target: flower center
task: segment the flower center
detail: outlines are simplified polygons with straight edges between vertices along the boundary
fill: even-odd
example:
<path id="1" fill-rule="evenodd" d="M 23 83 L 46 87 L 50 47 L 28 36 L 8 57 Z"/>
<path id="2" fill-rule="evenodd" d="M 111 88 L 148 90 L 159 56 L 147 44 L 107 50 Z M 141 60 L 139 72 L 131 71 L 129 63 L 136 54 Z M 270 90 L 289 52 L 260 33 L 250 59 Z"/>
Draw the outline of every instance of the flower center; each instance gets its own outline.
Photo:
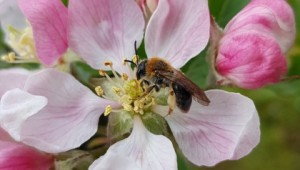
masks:
<path id="1" fill-rule="evenodd" d="M 147 94 L 145 92 L 146 87 L 145 86 L 141 86 L 141 82 L 136 79 L 128 79 L 128 75 L 124 73 L 121 76 L 116 73 L 113 68 L 111 62 L 105 62 L 104 64 L 109 67 L 112 71 L 114 78 L 109 77 L 107 73 L 105 71 L 101 70 L 99 71 L 100 75 L 105 76 L 108 81 L 111 83 L 109 83 L 110 89 L 108 90 L 112 91 L 113 95 L 112 97 L 111 93 L 108 93 L 107 91 L 107 93 L 103 90 L 101 86 L 96 86 L 95 90 L 98 95 L 108 99 L 115 100 L 116 100 L 122 104 L 123 110 L 135 114 L 143 115 L 146 111 L 150 110 L 151 106 L 152 106 L 156 103 L 154 97 L 151 93 Z M 111 106 L 107 106 L 104 115 L 108 115 L 110 113 L 114 111 L 111 107 Z"/>

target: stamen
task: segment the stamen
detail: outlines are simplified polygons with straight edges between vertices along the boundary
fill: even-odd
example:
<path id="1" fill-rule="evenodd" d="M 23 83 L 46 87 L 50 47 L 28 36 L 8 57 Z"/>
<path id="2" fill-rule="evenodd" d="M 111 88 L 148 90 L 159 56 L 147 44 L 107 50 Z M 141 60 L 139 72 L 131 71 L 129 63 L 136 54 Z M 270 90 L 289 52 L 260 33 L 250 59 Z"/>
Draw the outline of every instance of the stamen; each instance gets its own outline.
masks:
<path id="1" fill-rule="evenodd" d="M 101 97 L 103 96 L 104 92 L 101 86 L 97 86 L 95 89 L 96 94 Z"/>
<path id="2" fill-rule="evenodd" d="M 105 61 L 104 64 L 106 66 L 112 67 L 112 65 L 113 65 L 111 61 Z"/>
<path id="3" fill-rule="evenodd" d="M 107 106 L 106 107 L 104 112 L 104 116 L 108 116 L 112 111 L 112 107 L 109 105 Z"/>
<path id="4" fill-rule="evenodd" d="M 127 79 L 128 81 L 128 75 L 124 73 L 122 75 L 122 80 L 126 81 Z"/>
<path id="5" fill-rule="evenodd" d="M 134 55 L 132 59 L 132 60 L 137 66 L 138 62 L 139 57 L 136 55 Z"/>
<path id="6" fill-rule="evenodd" d="M 122 89 L 117 87 L 112 87 L 112 89 L 115 93 L 116 94 L 119 96 L 121 96 Z"/>
<path id="7" fill-rule="evenodd" d="M 15 62 L 16 60 L 16 54 L 13 52 L 12 52 L 8 53 L 8 54 L 1 57 L 1 59 L 9 63 Z"/>
<path id="8" fill-rule="evenodd" d="M 103 70 L 99 70 L 99 75 L 104 76 L 106 75 L 106 72 Z"/>
<path id="9" fill-rule="evenodd" d="M 115 71 L 112 66 L 113 66 L 113 63 L 109 61 L 108 61 L 104 62 L 105 67 L 106 66 L 109 66 L 110 67 L 113 74 L 116 79 L 120 82 L 122 81 L 118 75 Z"/>

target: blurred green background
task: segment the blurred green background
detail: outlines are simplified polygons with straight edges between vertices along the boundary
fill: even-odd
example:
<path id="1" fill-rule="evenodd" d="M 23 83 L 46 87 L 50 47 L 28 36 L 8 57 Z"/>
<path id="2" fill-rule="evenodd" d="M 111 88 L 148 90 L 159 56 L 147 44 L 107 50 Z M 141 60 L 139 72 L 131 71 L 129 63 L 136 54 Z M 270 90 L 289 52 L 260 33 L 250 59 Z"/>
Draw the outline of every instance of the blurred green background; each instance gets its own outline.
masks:
<path id="1" fill-rule="evenodd" d="M 248 156 L 236 161 L 226 161 L 219 164 L 214 167 L 197 167 L 192 165 L 179 155 L 178 159 L 179 165 L 179 169 L 183 170 L 188 169 L 223 170 L 221 169 L 241 170 L 250 170 L 254 169 L 259 170 L 275 170 L 279 169 L 290 170 L 300 170 L 300 79 L 294 79 L 269 86 L 258 90 L 244 90 L 236 88 L 226 88 L 226 90 L 239 92 L 253 99 L 257 107 L 260 116 L 261 124 L 261 140 L 259 144 Z M 210 9 L 212 14 L 221 27 L 224 27 L 229 20 L 241 9 L 248 3 L 248 0 L 209 0 Z M 297 33 L 295 44 L 287 55 L 289 63 L 289 69 L 288 76 L 296 75 L 300 75 L 300 0 L 288 0 L 293 8 L 296 17 Z M 205 84 L 208 67 L 205 61 L 205 51 L 197 57 L 191 60 L 182 70 L 195 82 L 201 87 Z M 73 65 L 78 72 L 79 76 L 83 82 L 88 81 L 88 77 L 92 74 L 86 65 L 79 63 Z M 0 40 L 0 55 L 10 49 Z M 0 68 L 5 68 L 14 66 L 0 61 Z M 22 65 L 27 68 L 35 68 L 38 66 L 30 63 Z M 144 53 L 141 48 L 139 53 Z"/>

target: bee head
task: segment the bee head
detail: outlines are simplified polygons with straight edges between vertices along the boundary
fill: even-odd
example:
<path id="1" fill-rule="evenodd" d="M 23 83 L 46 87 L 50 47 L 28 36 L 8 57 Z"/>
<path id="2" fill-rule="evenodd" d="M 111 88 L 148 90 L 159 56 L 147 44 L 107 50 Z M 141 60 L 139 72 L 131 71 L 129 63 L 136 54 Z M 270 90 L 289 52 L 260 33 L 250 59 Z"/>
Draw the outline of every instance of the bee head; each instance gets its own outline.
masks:
<path id="1" fill-rule="evenodd" d="M 145 76 L 146 76 L 146 70 L 147 64 L 147 60 L 144 60 L 140 62 L 137 66 L 137 70 L 136 74 L 137 80 L 139 80 Z"/>

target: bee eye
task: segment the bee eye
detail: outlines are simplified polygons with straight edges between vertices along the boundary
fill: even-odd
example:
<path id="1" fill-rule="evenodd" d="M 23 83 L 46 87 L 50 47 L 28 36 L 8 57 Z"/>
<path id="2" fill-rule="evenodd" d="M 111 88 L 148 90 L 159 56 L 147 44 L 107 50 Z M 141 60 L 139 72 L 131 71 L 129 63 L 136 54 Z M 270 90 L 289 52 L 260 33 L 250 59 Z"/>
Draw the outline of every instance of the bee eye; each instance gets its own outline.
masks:
<path id="1" fill-rule="evenodd" d="M 147 60 L 142 61 L 137 67 L 137 71 L 136 74 L 137 80 L 141 79 L 142 77 L 146 76 L 146 70 Z"/>

